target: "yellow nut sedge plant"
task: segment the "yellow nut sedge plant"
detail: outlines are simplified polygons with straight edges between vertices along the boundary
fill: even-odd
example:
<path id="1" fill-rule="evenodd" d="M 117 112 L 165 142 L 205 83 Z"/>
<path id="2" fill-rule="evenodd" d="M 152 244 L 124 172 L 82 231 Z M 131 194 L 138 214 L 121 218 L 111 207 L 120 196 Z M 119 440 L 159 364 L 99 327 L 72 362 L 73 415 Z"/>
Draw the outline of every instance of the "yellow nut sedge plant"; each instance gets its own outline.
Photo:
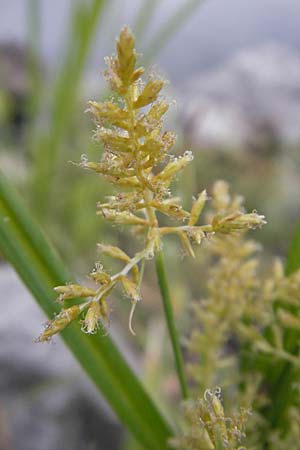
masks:
<path id="1" fill-rule="evenodd" d="M 226 234 L 255 228 L 264 224 L 264 217 L 254 212 L 247 214 L 238 206 L 227 214 L 216 213 L 207 224 L 198 224 L 200 214 L 208 198 L 205 190 L 195 198 L 189 212 L 182 207 L 179 197 L 173 197 L 170 186 L 174 178 L 193 158 L 192 152 L 188 151 L 178 157 L 171 154 L 176 138 L 175 133 L 164 129 L 163 117 L 171 104 L 160 94 L 165 82 L 151 75 L 144 81 L 144 68 L 136 66 L 137 58 L 134 37 L 128 27 L 123 27 L 116 44 L 116 55 L 107 58 L 105 75 L 110 87 L 116 94 L 116 99 L 103 102 L 89 101 L 89 109 L 96 123 L 95 139 L 103 144 L 104 150 L 98 161 L 92 162 L 84 155 L 80 164 L 83 168 L 96 172 L 110 182 L 118 190 L 98 205 L 98 214 L 104 218 L 117 224 L 135 227 L 139 233 L 144 233 L 144 247 L 134 255 L 129 255 L 119 248 L 105 243 L 97 244 L 102 253 L 122 262 L 123 266 L 120 271 L 112 275 L 106 272 L 98 262 L 89 277 L 98 285 L 96 289 L 74 284 L 55 287 L 61 301 L 74 298 L 83 299 L 80 304 L 65 308 L 48 324 L 38 340 L 46 341 L 76 319 L 82 320 L 82 330 L 88 333 L 95 333 L 101 323 L 107 323 L 109 309 L 108 302 L 111 291 L 120 284 L 132 304 L 129 325 L 132 332 L 131 320 L 134 307 L 140 300 L 141 266 L 148 260 L 161 251 L 163 237 L 169 234 L 177 235 L 185 251 L 194 258 L 193 243 L 200 244 L 203 239 L 213 234 Z M 157 216 L 158 212 L 173 220 L 170 226 L 161 226 Z"/>

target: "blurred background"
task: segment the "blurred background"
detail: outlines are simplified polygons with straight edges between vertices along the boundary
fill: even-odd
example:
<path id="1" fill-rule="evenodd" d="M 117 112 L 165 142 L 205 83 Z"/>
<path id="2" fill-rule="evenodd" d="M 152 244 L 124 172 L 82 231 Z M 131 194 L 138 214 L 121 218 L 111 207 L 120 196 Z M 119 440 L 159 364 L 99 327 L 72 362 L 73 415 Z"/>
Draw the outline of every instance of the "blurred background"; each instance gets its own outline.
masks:
<path id="1" fill-rule="evenodd" d="M 230 182 L 232 190 L 245 196 L 247 210 L 256 209 L 266 215 L 269 224 L 256 234 L 264 246 L 266 256 L 285 255 L 290 236 L 300 215 L 300 4 L 298 0 L 160 0 L 0 0 L 0 168 L 15 183 L 35 216 L 79 280 L 91 269 L 96 258 L 95 245 L 99 240 L 120 245 L 131 254 L 138 249 L 139 243 L 124 230 L 117 230 L 95 215 L 95 206 L 111 189 L 102 179 L 73 165 L 84 153 L 92 160 L 98 160 L 102 150 L 92 139 L 93 124 L 84 112 L 89 99 L 100 100 L 110 95 L 103 80 L 104 56 L 114 52 L 115 38 L 124 24 L 128 24 L 136 34 L 137 46 L 142 62 L 171 82 L 165 91 L 166 98 L 175 100 L 169 114 L 167 127 L 176 130 L 178 137 L 175 154 L 191 148 L 195 160 L 178 179 L 174 188 L 182 195 L 186 205 L 190 205 L 192 195 L 210 186 L 219 177 Z M 0 450 L 68 450 L 125 449 L 123 433 L 113 416 L 57 337 L 55 345 L 32 345 L 33 338 L 39 334 L 44 317 L 10 268 L 6 266 L 0 255 L 0 297 L 3 305 L 0 318 Z M 136 368 L 159 398 L 176 398 L 176 384 L 171 371 L 160 316 L 160 306 L 153 269 L 149 263 L 144 286 L 144 302 L 136 317 L 137 338 L 130 337 L 127 325 L 128 305 L 119 295 L 113 299 L 112 330 Z M 165 244 L 169 271 L 174 275 L 172 288 L 176 294 L 176 312 L 183 330 L 188 314 L 185 307 L 188 301 L 201 295 L 201 248 L 197 263 L 183 258 L 174 240 Z"/>

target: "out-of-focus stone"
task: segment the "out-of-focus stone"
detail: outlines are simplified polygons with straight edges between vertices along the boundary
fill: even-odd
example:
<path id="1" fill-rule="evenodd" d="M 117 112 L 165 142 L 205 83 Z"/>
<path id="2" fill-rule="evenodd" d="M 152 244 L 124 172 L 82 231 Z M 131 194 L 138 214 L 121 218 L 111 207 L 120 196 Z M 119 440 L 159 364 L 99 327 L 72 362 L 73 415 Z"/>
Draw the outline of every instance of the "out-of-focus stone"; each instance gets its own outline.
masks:
<path id="1" fill-rule="evenodd" d="M 217 70 L 194 77 L 181 91 L 186 134 L 191 144 L 198 146 L 234 149 L 249 147 L 255 150 L 255 147 L 262 148 L 269 146 L 277 151 L 277 141 L 293 143 L 300 139 L 299 119 L 300 115 L 300 55 L 291 49 L 277 44 L 270 43 L 254 48 L 242 50 Z"/>
<path id="2" fill-rule="evenodd" d="M 59 337 L 55 337 L 55 344 L 34 344 L 33 340 L 39 333 L 46 318 L 11 268 L 2 264 L 0 268 L 0 295 L 1 299 L 0 334 L 0 450 L 76 450 L 113 449 L 117 448 L 121 438 L 120 428 L 97 391 L 63 343 Z"/>

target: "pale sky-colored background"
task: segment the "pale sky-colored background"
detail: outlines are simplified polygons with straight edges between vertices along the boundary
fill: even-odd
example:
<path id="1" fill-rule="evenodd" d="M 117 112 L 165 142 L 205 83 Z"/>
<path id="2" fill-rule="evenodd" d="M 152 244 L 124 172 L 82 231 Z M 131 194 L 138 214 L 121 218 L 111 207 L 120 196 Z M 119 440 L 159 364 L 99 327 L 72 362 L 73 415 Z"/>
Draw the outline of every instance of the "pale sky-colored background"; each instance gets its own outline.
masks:
<path id="1" fill-rule="evenodd" d="M 221 64 L 239 49 L 254 47 L 264 43 L 275 42 L 288 47 L 300 53 L 300 0 L 206 0 L 172 38 L 156 59 L 159 65 L 173 82 L 185 81 L 199 71 L 210 69 Z M 64 34 L 67 28 L 70 17 L 70 5 L 76 2 L 69 0 L 40 0 L 42 20 L 41 49 L 44 60 L 49 67 L 57 65 L 60 59 Z M 101 66 L 103 62 L 102 57 L 111 51 L 112 38 L 117 34 L 120 27 L 123 23 L 133 24 L 135 15 L 141 3 L 140 0 L 110 0 L 104 19 L 104 25 L 98 34 L 90 60 L 90 68 L 96 68 Z M 26 38 L 26 8 L 27 2 L 23 0 L 0 0 L 0 42 L 7 41 L 14 41 L 23 42 Z M 147 34 L 150 38 L 155 32 L 178 6 L 184 2 L 180 0 L 161 0 L 153 17 Z"/>

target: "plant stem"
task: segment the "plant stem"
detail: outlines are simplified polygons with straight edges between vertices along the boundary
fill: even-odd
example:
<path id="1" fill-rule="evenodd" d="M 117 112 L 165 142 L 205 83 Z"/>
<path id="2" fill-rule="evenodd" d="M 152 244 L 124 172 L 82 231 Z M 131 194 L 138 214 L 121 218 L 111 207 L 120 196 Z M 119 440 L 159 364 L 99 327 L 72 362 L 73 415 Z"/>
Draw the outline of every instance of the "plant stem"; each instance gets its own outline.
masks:
<path id="1" fill-rule="evenodd" d="M 183 398 L 185 399 L 188 397 L 188 393 L 187 382 L 185 377 L 183 359 L 179 341 L 178 334 L 176 329 L 172 306 L 169 289 L 165 267 L 164 262 L 163 253 L 161 250 L 156 256 L 155 260 L 157 276 L 161 294 L 167 326 L 171 341 L 175 362 L 178 377 L 180 385 Z"/>
<path id="2" fill-rule="evenodd" d="M 33 164 L 32 183 L 30 193 L 38 215 L 46 221 L 47 215 L 53 213 L 52 207 L 56 206 L 55 189 L 57 179 L 57 169 L 62 154 L 61 152 L 64 141 L 72 129 L 72 139 L 74 140 L 75 129 L 71 127 L 74 116 L 75 105 L 78 98 L 80 84 L 100 18 L 106 4 L 105 0 L 93 0 L 89 2 L 73 2 L 71 28 L 66 51 L 59 74 L 54 82 L 49 124 L 49 129 L 41 132 L 38 127 L 27 146 L 32 149 Z"/>

